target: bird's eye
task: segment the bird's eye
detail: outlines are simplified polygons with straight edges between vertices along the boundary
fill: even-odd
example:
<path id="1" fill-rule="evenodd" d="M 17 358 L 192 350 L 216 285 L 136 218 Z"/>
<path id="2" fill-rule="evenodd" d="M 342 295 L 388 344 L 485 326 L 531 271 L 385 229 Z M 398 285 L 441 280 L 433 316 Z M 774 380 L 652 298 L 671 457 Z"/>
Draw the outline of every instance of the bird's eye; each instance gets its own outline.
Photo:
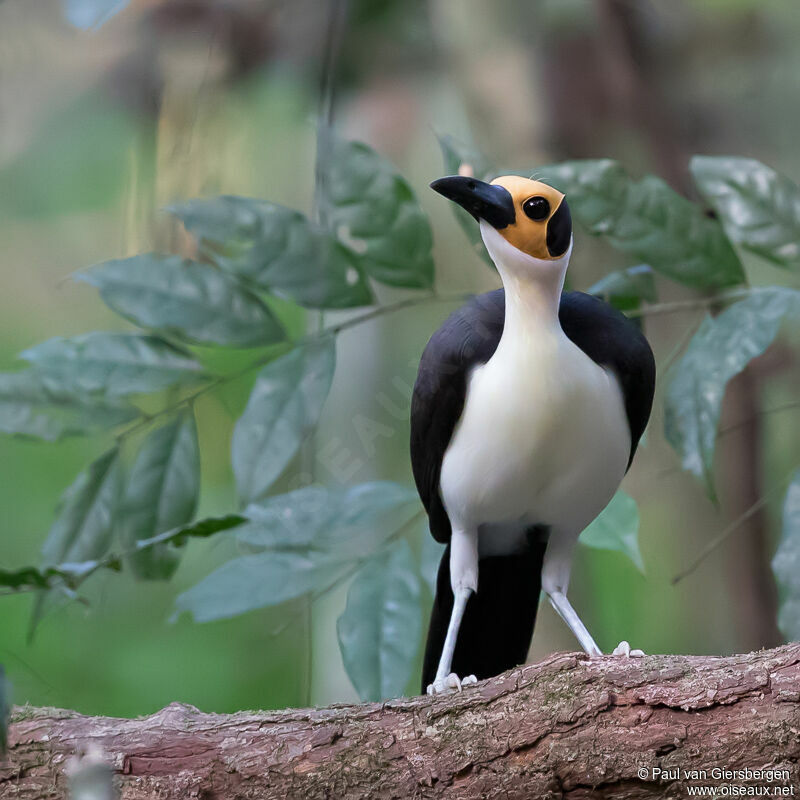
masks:
<path id="1" fill-rule="evenodd" d="M 523 202 L 523 211 L 528 217 L 536 221 L 544 220 L 550 214 L 550 205 L 547 199 L 541 196 L 535 196 Z"/>

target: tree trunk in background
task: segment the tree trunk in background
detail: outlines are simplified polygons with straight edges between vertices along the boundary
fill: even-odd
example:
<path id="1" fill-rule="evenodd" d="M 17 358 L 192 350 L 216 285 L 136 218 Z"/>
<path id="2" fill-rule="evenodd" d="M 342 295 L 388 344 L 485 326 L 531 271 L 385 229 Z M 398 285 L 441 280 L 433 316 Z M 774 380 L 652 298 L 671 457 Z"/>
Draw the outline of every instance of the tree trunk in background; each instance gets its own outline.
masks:
<path id="1" fill-rule="evenodd" d="M 798 787 L 800 750 L 800 644 L 773 650 L 726 658 L 689 656 L 607 657 L 589 660 L 582 654 L 557 654 L 539 664 L 514 670 L 450 697 L 397 699 L 382 704 L 226 715 L 205 714 L 192 707 L 174 704 L 152 716 L 135 720 L 86 717 L 52 709 L 17 709 L 11 721 L 8 760 L 0 763 L 0 794 L 5 800 L 64 798 L 68 757 L 88 750 L 101 753 L 116 774 L 123 800 L 169 800 L 188 797 L 211 798 L 412 798 L 659 798 L 686 797 L 688 786 L 736 785 Z M 783 772 L 774 779 L 716 779 L 713 769 L 759 770 L 765 767 Z M 707 770 L 707 779 L 671 780 L 658 770 Z"/>
<path id="2" fill-rule="evenodd" d="M 543 63 L 551 104 L 554 140 L 559 143 L 557 156 L 575 158 L 609 155 L 598 151 L 597 129 L 625 129 L 637 132 L 645 145 L 657 171 L 677 190 L 690 196 L 694 192 L 689 180 L 688 161 L 695 148 L 713 151 L 713 142 L 688 141 L 671 121 L 680 118 L 681 109 L 671 108 L 659 85 L 653 39 L 644 34 L 641 14 L 651 12 L 625 0 L 597 0 L 599 30 L 590 34 L 583 32 L 570 42 L 558 41 Z M 731 615 L 737 621 L 738 649 L 745 650 L 776 645 L 783 640 L 776 623 L 776 594 L 769 562 L 769 534 L 766 514 L 763 509 L 743 522 L 734 539 L 736 547 L 728 556 L 726 582 L 730 585 Z M 724 406 L 734 419 L 749 422 L 720 445 L 725 465 L 718 475 L 719 494 L 732 520 L 759 499 L 761 490 L 761 430 L 758 419 L 760 409 L 757 384 L 749 366 L 728 388 Z M 711 532 L 696 531 L 697 538 L 711 537 Z"/>
<path id="3" fill-rule="evenodd" d="M 731 596 L 737 602 L 740 639 L 750 647 L 773 647 L 784 640 L 777 626 L 778 597 L 767 555 L 771 546 L 766 508 L 763 506 L 756 510 L 732 537 L 727 559 Z M 737 518 L 757 503 L 764 493 L 761 478 L 763 471 L 761 452 L 763 433 L 756 369 L 750 367 L 730 383 L 726 396 L 726 412 L 732 422 L 741 420 L 742 424 L 724 443 L 725 458 L 720 460 L 719 480 L 726 490 L 723 501 L 731 519 Z"/>

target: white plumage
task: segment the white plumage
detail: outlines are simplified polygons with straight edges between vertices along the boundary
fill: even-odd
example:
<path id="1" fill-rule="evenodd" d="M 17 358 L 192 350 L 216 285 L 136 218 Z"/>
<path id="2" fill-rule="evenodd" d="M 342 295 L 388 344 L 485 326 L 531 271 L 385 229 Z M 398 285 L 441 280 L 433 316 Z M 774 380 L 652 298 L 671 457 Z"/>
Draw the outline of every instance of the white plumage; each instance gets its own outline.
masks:
<path id="1" fill-rule="evenodd" d="M 481 555 L 513 552 L 524 538 L 525 529 L 534 524 L 549 525 L 557 535 L 577 537 L 608 503 L 625 474 L 631 446 L 622 393 L 615 375 L 592 360 L 566 337 L 558 322 L 558 301 L 570 251 L 561 260 L 541 262 L 511 247 L 489 225 L 481 228 L 488 248 L 503 275 L 507 298 L 506 325 L 496 352 L 486 364 L 476 367 L 469 378 L 464 410 L 442 464 L 441 487 L 443 501 L 454 528 L 469 531 L 480 528 L 479 549 Z M 549 280 L 519 282 L 520 270 L 549 271 Z"/>

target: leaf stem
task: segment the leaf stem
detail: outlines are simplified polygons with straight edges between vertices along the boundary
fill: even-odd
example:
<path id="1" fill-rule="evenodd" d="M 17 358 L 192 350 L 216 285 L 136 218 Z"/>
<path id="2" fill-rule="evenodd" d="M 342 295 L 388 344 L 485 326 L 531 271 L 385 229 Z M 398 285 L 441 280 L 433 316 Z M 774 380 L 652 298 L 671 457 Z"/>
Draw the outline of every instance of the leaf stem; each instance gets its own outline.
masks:
<path id="1" fill-rule="evenodd" d="M 372 558 L 384 550 L 386 546 L 405 535 L 410 526 L 422 517 L 425 512 L 422 508 L 387 538 L 377 550 L 352 562 L 349 567 L 339 574 L 325 587 L 310 594 L 310 599 L 312 604 L 338 587 L 352 576 Z M 297 616 L 297 612 L 290 614 L 288 618 L 270 633 L 273 638 L 278 636 L 286 630 Z"/>
<path id="2" fill-rule="evenodd" d="M 798 468 L 794 465 L 791 470 L 777 483 L 766 492 L 753 504 L 727 526 L 704 547 L 696 558 L 684 569 L 673 577 L 671 582 L 674 586 L 694 571 L 706 558 L 710 554 L 733 534 L 745 522 L 762 508 L 777 491 L 783 488 Z"/>
<path id="3" fill-rule="evenodd" d="M 793 410 L 800 407 L 800 401 L 793 401 L 773 407 L 761 410 L 754 414 L 720 429 L 717 435 L 717 440 L 724 438 L 757 419 L 775 414 Z M 661 470 L 655 477 L 656 481 L 660 481 L 683 470 L 682 465 L 672 465 Z"/>
<path id="4" fill-rule="evenodd" d="M 732 301 L 744 298 L 757 291 L 756 287 L 748 287 L 736 289 L 705 297 L 701 297 L 648 305 L 638 309 L 634 309 L 626 312 L 626 316 L 633 318 L 672 313 L 699 308 L 708 307 L 718 303 Z"/>
<path id="5" fill-rule="evenodd" d="M 456 293 L 450 294 L 417 296 L 374 308 L 337 324 L 288 342 L 293 347 L 298 347 L 371 321 L 382 316 L 418 306 L 439 303 L 462 302 L 472 296 L 471 294 Z M 129 427 L 115 436 L 118 442 L 122 442 L 131 435 L 150 425 L 153 421 L 171 413 L 184 406 L 190 405 L 202 396 L 245 375 L 253 370 L 265 365 L 275 358 L 271 353 L 269 356 L 260 356 L 238 370 L 217 377 L 195 391 L 153 413 L 147 414 L 141 411 L 140 418 Z"/>

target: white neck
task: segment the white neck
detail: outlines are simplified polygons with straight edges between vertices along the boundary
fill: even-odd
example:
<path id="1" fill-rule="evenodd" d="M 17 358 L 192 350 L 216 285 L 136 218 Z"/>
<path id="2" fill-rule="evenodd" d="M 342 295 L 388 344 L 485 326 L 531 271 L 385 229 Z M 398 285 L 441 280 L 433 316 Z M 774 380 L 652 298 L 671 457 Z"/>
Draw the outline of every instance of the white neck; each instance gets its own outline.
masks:
<path id="1" fill-rule="evenodd" d="M 547 331 L 555 335 L 563 335 L 558 318 L 560 298 L 572 249 L 572 241 L 564 255 L 557 259 L 548 260 L 535 258 L 524 253 L 510 244 L 488 223 L 481 221 L 480 228 L 484 243 L 497 268 L 505 288 L 506 304 L 504 330 L 502 340 L 522 336 L 526 337 L 535 331 L 537 336 Z"/>

